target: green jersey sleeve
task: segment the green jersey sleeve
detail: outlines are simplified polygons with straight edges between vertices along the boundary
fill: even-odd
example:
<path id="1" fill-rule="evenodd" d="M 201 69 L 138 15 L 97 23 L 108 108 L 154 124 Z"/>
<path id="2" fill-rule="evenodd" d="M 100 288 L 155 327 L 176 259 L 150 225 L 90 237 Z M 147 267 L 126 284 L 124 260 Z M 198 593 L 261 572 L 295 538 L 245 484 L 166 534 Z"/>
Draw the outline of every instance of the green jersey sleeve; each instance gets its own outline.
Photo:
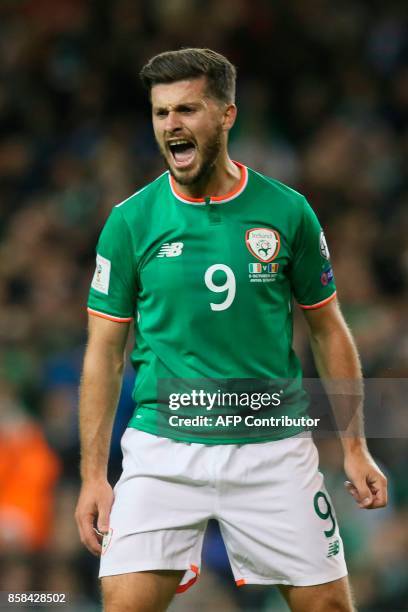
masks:
<path id="1" fill-rule="evenodd" d="M 88 301 L 88 312 L 119 322 L 127 322 L 132 320 L 135 312 L 137 288 L 136 277 L 136 267 L 129 228 L 121 213 L 120 208 L 114 207 L 100 235 L 96 250 L 96 267 L 90 289 Z"/>
<path id="2" fill-rule="evenodd" d="M 317 308 L 326 304 L 336 295 L 336 290 L 333 272 L 330 262 L 329 252 L 323 230 L 314 212 L 308 202 L 304 199 L 301 219 L 295 240 L 293 258 L 290 274 L 292 289 L 294 295 L 300 307 L 306 309 Z"/>

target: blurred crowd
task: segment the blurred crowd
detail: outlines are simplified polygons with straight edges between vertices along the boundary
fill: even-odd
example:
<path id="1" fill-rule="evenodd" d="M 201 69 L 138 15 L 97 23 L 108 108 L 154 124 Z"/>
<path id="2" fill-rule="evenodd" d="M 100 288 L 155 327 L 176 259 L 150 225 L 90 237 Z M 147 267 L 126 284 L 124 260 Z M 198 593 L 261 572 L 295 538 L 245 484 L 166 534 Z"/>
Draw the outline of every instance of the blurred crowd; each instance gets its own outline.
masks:
<path id="1" fill-rule="evenodd" d="M 78 473 L 77 389 L 86 333 L 86 298 L 94 267 L 94 244 L 112 207 L 158 175 L 164 169 L 153 140 L 148 101 L 137 79 L 142 63 L 157 52 L 184 46 L 207 46 L 225 54 L 238 68 L 238 120 L 231 136 L 232 157 L 305 193 L 317 213 L 328 238 L 343 311 L 359 345 L 365 376 L 373 378 L 406 378 L 408 373 L 408 182 L 405 170 L 408 151 L 408 48 L 406 3 L 402 1 L 320 0 L 59 0 L 1 0 L 0 13 L 0 591 L 44 590 L 69 593 L 70 611 L 98 610 L 97 561 L 81 548 L 72 518 L 79 484 Z M 406 476 L 408 449 L 405 439 L 372 439 L 368 444 L 390 479 L 390 504 L 386 510 L 361 512 L 344 491 L 341 455 L 336 440 L 320 440 L 321 464 L 340 519 L 354 591 L 361 612 L 408 610 L 408 487 Z M 205 545 L 203 577 L 190 593 L 176 597 L 172 610 L 285 610 L 274 589 L 246 587 L 238 591 L 233 583 L 216 526 L 212 524 Z M 113 438 L 111 479 L 117 478 L 121 460 L 119 438 L 132 408 L 129 396 L 134 374 L 127 370 Z M 307 376 L 315 375 L 304 327 L 299 317 L 296 342 Z M 390 420 L 394 418 L 391 406 L 385 406 Z"/>

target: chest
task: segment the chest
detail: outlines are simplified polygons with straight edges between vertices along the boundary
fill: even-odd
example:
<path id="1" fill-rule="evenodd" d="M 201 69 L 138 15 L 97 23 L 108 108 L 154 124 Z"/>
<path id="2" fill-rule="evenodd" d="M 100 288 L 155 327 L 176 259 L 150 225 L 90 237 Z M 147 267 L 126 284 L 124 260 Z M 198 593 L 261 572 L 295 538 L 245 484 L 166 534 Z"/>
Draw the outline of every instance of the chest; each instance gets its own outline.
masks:
<path id="1" fill-rule="evenodd" d="M 191 210 L 175 219 L 169 218 L 152 233 L 145 245 L 139 266 L 139 301 L 154 297 L 167 301 L 188 300 L 192 303 L 209 303 L 213 310 L 227 309 L 237 300 L 250 307 L 252 302 L 260 297 L 269 300 L 287 290 L 288 274 L 292 252 L 290 237 L 279 219 L 271 219 L 265 214 L 223 210 L 219 205 L 213 204 L 199 209 Z"/>

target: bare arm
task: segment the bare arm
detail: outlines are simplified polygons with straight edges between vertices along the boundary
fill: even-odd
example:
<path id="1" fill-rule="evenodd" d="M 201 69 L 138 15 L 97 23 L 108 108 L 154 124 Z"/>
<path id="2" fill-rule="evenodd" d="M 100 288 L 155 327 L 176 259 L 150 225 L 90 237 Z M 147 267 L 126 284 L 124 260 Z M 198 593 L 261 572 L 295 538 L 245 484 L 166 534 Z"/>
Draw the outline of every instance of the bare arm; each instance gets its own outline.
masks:
<path id="1" fill-rule="evenodd" d="M 344 466 L 351 483 L 347 485 L 350 492 L 362 508 L 374 508 L 386 505 L 387 501 L 386 480 L 369 453 L 364 435 L 363 416 L 363 387 L 360 360 L 351 334 L 344 320 L 336 299 L 320 309 L 304 311 L 309 326 L 312 350 L 318 372 L 327 390 L 339 430 L 344 453 Z"/>
<path id="2" fill-rule="evenodd" d="M 112 427 L 120 392 L 124 365 L 124 353 L 130 324 L 116 322 L 95 316 L 89 316 L 89 340 L 85 356 L 81 382 L 79 411 L 80 417 L 81 465 L 82 488 L 76 511 L 76 517 L 82 542 L 95 554 L 101 554 L 101 545 L 93 529 L 94 522 L 97 518 L 98 530 L 103 533 L 107 532 L 109 527 L 109 514 L 113 499 L 113 493 L 107 479 L 107 470 Z"/>

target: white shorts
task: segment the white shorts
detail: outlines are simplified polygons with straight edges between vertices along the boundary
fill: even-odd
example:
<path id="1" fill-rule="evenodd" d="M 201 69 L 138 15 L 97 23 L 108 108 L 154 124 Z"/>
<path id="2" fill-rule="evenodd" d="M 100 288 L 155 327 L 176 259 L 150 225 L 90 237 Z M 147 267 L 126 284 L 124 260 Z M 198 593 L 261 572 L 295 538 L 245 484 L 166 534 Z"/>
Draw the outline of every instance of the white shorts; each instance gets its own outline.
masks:
<path id="1" fill-rule="evenodd" d="M 203 539 L 208 520 L 212 518 L 218 521 L 237 585 L 250 584 L 280 584 L 302 586 L 321 584 L 347 576 L 342 542 L 335 513 L 318 468 L 318 452 L 310 436 L 303 434 L 273 442 L 238 445 L 208 445 L 180 442 L 128 428 L 122 439 L 123 473 L 115 488 L 115 497 L 110 518 L 110 532 L 104 539 L 99 577 L 149 570 L 186 570 L 179 592 L 186 590 L 195 580 L 199 572 Z"/>

